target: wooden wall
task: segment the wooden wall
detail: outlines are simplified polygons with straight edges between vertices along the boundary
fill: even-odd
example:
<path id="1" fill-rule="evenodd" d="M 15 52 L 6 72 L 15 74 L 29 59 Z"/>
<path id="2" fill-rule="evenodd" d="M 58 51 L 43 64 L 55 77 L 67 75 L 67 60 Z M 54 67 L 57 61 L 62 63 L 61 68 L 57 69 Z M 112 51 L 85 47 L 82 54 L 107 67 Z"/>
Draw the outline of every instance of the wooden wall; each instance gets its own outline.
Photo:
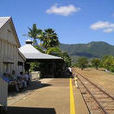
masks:
<path id="1" fill-rule="evenodd" d="M 3 26 L 0 32 L 0 73 L 8 72 L 11 73 L 13 69 L 14 70 L 15 70 L 16 73 L 18 73 L 18 59 L 20 55 L 17 53 L 19 53 L 18 50 L 19 52 L 18 47 L 19 46 L 18 43 L 16 41 L 16 36 L 14 30 L 13 28 L 12 30 L 12 26 L 11 22 L 7 22 L 9 23 L 5 24 L 5 26 Z"/>

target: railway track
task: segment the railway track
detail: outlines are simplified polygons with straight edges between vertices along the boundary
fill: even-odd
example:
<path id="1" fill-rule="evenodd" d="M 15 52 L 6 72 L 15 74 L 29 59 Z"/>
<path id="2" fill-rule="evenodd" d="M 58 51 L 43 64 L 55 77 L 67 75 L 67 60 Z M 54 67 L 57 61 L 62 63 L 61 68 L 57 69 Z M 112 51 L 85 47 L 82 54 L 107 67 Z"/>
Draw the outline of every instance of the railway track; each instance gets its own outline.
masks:
<path id="1" fill-rule="evenodd" d="M 85 102 L 90 112 L 90 113 L 94 114 L 92 113 L 99 114 L 114 114 L 114 97 L 113 97 L 97 85 L 89 80 L 89 79 L 77 72 L 76 72 L 78 80 L 79 87 L 82 94 Z M 90 107 L 95 107 L 93 108 Z"/>

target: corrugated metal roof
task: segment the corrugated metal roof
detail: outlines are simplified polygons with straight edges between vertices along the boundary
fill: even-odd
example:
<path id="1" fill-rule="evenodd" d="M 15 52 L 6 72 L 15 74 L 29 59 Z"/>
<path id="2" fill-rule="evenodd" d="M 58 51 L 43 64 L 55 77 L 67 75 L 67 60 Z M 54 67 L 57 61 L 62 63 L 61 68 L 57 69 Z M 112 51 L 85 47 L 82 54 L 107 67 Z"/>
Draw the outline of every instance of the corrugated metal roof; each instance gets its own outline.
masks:
<path id="1" fill-rule="evenodd" d="M 0 29 L 8 20 L 12 17 L 0 17 Z"/>
<path id="2" fill-rule="evenodd" d="M 19 48 L 20 52 L 27 58 L 25 59 L 63 59 L 60 57 L 54 56 L 42 53 L 35 48 L 30 44 L 25 44 L 25 45 Z"/>

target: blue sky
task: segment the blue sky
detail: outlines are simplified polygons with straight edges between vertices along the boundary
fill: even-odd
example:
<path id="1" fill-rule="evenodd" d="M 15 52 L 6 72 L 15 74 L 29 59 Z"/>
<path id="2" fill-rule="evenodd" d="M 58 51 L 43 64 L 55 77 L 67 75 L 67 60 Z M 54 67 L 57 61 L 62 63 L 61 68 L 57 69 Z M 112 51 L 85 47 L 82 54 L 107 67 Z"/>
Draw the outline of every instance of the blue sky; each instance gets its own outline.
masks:
<path id="1" fill-rule="evenodd" d="M 24 34 L 28 32 L 28 27 L 30 27 L 35 23 L 37 24 L 38 28 L 44 29 L 49 28 L 53 28 L 57 33 L 59 37 L 61 43 L 75 44 L 76 43 L 87 43 L 93 41 L 104 41 L 114 45 L 114 0 L 0 0 L 0 16 L 12 16 L 16 29 L 19 38 L 22 45 L 24 44 L 24 41 L 28 38 L 21 36 Z"/>

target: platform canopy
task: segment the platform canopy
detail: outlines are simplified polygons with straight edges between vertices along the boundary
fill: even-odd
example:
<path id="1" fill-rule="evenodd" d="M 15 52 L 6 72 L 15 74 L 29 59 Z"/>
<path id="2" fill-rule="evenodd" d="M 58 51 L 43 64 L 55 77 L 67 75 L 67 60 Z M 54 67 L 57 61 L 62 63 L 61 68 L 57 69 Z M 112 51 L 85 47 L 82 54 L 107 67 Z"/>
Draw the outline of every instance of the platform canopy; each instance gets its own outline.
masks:
<path id="1" fill-rule="evenodd" d="M 32 46 L 31 41 L 32 40 L 27 40 L 25 45 L 19 48 L 19 51 L 24 55 L 27 60 L 62 60 L 62 58 L 60 57 L 54 56 L 47 54 L 42 53 L 34 47 Z"/>

